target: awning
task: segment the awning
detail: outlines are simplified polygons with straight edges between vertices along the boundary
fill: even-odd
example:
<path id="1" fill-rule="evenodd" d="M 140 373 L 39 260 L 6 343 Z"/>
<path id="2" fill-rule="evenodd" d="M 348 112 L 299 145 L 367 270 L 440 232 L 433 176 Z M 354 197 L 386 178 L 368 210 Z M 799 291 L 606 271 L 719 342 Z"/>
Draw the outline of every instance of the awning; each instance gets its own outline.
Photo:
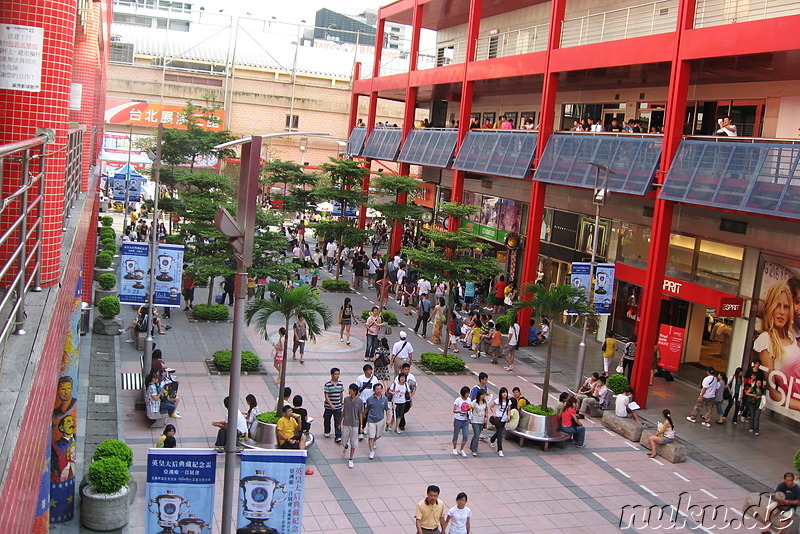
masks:
<path id="1" fill-rule="evenodd" d="M 402 139 L 402 129 L 398 128 L 375 128 L 371 133 L 360 156 L 387 161 L 394 161 L 396 160 Z"/>
<path id="2" fill-rule="evenodd" d="M 443 168 L 448 167 L 451 163 L 457 142 L 458 132 L 453 129 L 416 129 L 410 131 L 404 143 L 398 159 L 401 162 L 412 164 Z"/>
<path id="3" fill-rule="evenodd" d="M 453 169 L 484 174 L 514 178 L 525 179 L 530 173 L 538 136 L 536 132 L 525 132 L 501 130 L 473 130 L 468 132 L 452 166 Z"/>
<path id="4" fill-rule="evenodd" d="M 345 151 L 349 156 L 357 156 L 361 155 L 366 137 L 367 129 L 364 127 L 357 127 L 352 130 Z"/>
<path id="5" fill-rule="evenodd" d="M 588 135 L 554 134 L 550 138 L 534 175 L 534 180 L 550 183 L 590 189 L 594 188 L 597 168 L 585 162 L 591 162 L 608 167 L 613 173 L 609 173 L 606 188 L 613 192 L 643 196 L 650 190 L 653 178 L 661 155 L 662 137 L 636 137 L 625 135 Z M 604 177 L 601 170 L 601 184 Z"/>
<path id="6" fill-rule="evenodd" d="M 785 143 L 752 143 L 748 142 L 683 140 L 660 193 L 661 198 L 678 202 L 783 217 L 798 220 L 800 216 L 800 145 Z"/>

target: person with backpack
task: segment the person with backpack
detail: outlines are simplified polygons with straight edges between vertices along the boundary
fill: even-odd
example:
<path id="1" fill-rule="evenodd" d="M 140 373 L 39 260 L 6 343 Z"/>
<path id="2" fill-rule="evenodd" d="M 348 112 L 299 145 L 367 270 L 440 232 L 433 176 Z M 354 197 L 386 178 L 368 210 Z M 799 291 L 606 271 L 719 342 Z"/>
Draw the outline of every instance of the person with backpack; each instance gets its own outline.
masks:
<path id="1" fill-rule="evenodd" d="M 628 379 L 630 381 L 636 353 L 637 342 L 637 338 L 636 334 L 632 334 L 628 343 L 623 350 L 623 355 L 620 363 L 623 369 L 623 373 Z"/>

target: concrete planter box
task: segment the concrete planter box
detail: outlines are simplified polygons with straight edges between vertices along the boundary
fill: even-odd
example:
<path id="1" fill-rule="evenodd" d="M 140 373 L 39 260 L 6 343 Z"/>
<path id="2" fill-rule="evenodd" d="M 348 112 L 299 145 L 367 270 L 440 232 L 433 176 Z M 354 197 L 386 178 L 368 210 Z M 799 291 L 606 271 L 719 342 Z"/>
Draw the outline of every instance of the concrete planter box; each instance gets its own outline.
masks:
<path id="1" fill-rule="evenodd" d="M 94 303 L 97 304 L 102 298 L 110 296 L 114 297 L 118 295 L 118 291 L 116 287 L 110 290 L 104 290 L 97 288 L 94 292 Z"/>
<path id="2" fill-rule="evenodd" d="M 107 269 L 106 269 L 95 267 L 94 268 L 93 280 L 98 282 L 99 277 L 103 274 L 109 273 L 110 274 L 116 274 L 116 270 L 113 266 L 113 262 L 111 267 Z"/>
<path id="3" fill-rule="evenodd" d="M 83 526 L 95 531 L 106 532 L 117 530 L 128 524 L 131 500 L 130 491 L 126 485 L 119 492 L 111 494 L 103 494 L 96 492 L 93 486 L 87 485 L 81 489 L 81 522 Z"/>
<path id="4" fill-rule="evenodd" d="M 519 424 L 516 430 L 529 436 L 535 438 L 545 439 L 559 434 L 559 415 L 544 416 L 532 414 L 523 410 L 519 410 L 520 415 Z"/>
<path id="5" fill-rule="evenodd" d="M 97 315 L 93 322 L 93 331 L 95 334 L 113 336 L 120 335 L 120 330 L 122 327 L 122 320 L 116 317 L 110 319 Z"/>

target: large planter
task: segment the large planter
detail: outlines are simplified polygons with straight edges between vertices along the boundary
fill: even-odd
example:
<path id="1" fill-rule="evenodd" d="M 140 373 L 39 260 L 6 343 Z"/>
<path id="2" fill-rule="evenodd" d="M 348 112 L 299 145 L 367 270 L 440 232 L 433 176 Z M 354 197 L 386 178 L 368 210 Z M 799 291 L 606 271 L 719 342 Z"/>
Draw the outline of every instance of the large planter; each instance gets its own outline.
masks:
<path id="1" fill-rule="evenodd" d="M 110 290 L 104 290 L 99 288 L 94 290 L 94 303 L 99 303 L 102 298 L 111 296 L 114 297 L 118 295 L 118 289 L 114 288 Z"/>
<path id="2" fill-rule="evenodd" d="M 261 448 L 277 448 L 277 425 L 265 423 L 255 420 L 250 430 L 250 440 L 257 446 Z"/>
<path id="3" fill-rule="evenodd" d="M 87 485 L 81 489 L 81 522 L 83 526 L 92 530 L 102 532 L 114 531 L 123 527 L 128 523 L 131 500 L 129 487 L 125 486 L 118 492 L 111 494 L 105 494 L 97 493 L 92 485 Z"/>
<path id="4" fill-rule="evenodd" d="M 112 267 L 106 269 L 95 267 L 94 270 L 93 279 L 94 281 L 98 281 L 99 277 L 103 274 L 109 273 L 110 274 L 115 274 L 117 269 L 113 268 L 113 264 L 112 262 Z"/>
<path id="5" fill-rule="evenodd" d="M 98 315 L 95 318 L 93 324 L 93 332 L 100 335 L 115 336 L 120 334 L 120 330 L 122 327 L 122 320 L 116 317 L 110 319 Z"/>
<path id="6" fill-rule="evenodd" d="M 544 416 L 532 414 L 523 410 L 519 410 L 520 415 L 519 424 L 516 430 L 524 433 L 536 438 L 546 438 L 554 436 L 559 430 L 559 415 Z"/>

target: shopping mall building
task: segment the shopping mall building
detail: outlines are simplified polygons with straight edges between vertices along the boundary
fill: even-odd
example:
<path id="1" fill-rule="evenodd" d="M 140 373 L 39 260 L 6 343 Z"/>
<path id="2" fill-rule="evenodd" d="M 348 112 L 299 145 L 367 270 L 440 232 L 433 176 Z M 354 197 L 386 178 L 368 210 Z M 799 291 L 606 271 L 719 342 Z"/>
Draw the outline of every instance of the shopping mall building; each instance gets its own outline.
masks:
<path id="1" fill-rule="evenodd" d="M 773 320 L 774 304 L 763 319 L 765 303 L 778 302 L 791 307 L 785 283 L 799 274 L 800 162 L 798 73 L 800 5 L 783 1 L 659 0 L 653 2 L 565 0 L 540 1 L 510 0 L 399 0 L 379 10 L 378 33 L 387 25 L 410 25 L 411 51 L 405 63 L 383 61 L 378 48 L 372 71 L 354 83 L 354 93 L 371 104 L 366 128 L 353 128 L 348 149 L 353 156 L 401 163 L 401 172 L 419 172 L 426 182 L 420 203 L 430 208 L 436 222 L 436 202 L 451 200 L 480 206 L 480 212 L 461 226 L 480 236 L 518 284 L 540 280 L 546 285 L 571 282 L 571 262 L 589 262 L 594 242 L 595 214 L 599 207 L 597 261 L 615 265 L 611 314 L 591 326 L 598 339 L 611 329 L 624 339 L 636 332 L 639 341 L 633 380 L 639 403 L 645 402 L 652 356 L 658 335 L 674 349 L 680 375 L 694 381 L 708 365 L 731 374 L 765 348 L 757 340 L 764 330 L 778 331 L 792 347 L 774 358 L 771 376 L 771 411 L 800 421 L 792 360 L 798 356 L 791 322 Z M 384 99 L 405 101 L 406 117 L 403 129 L 373 129 L 375 104 Z M 432 129 L 421 129 L 409 119 L 416 108 L 428 108 Z M 573 125 L 591 117 L 605 132 L 573 132 Z M 472 128 L 470 122 L 494 124 L 504 114 L 512 129 Z M 505 247 L 505 236 L 516 233 L 523 237 L 519 251 Z M 420 39 L 434 31 L 436 48 L 420 50 Z M 633 119 L 643 133 L 611 131 Z M 722 128 L 720 120 L 729 116 L 738 134 Z"/>

